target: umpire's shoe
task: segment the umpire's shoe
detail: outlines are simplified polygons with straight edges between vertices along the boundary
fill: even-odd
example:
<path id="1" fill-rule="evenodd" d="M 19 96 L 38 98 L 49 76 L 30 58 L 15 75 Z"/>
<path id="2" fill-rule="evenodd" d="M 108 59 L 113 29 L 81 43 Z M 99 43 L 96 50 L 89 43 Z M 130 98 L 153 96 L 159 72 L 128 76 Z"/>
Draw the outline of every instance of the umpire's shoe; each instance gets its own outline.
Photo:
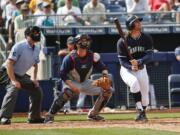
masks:
<path id="1" fill-rule="evenodd" d="M 54 116 L 52 115 L 48 115 L 50 114 L 46 115 L 44 122 L 45 123 L 53 123 L 54 121 Z"/>
<path id="2" fill-rule="evenodd" d="M 30 124 L 33 124 L 44 123 L 45 118 L 41 118 L 35 119 L 29 118 L 27 122 Z"/>
<path id="3" fill-rule="evenodd" d="M 137 122 L 141 122 L 139 121 L 143 122 L 147 122 L 148 120 L 148 119 L 144 110 L 142 111 L 143 110 L 138 110 L 138 113 L 135 120 Z"/>
<path id="4" fill-rule="evenodd" d="M 104 117 L 97 115 L 88 115 L 87 119 L 90 121 L 105 121 Z"/>
<path id="5" fill-rule="evenodd" d="M 11 120 L 7 118 L 3 117 L 4 118 L 1 118 L 0 124 L 3 125 L 10 125 L 11 124 Z"/>

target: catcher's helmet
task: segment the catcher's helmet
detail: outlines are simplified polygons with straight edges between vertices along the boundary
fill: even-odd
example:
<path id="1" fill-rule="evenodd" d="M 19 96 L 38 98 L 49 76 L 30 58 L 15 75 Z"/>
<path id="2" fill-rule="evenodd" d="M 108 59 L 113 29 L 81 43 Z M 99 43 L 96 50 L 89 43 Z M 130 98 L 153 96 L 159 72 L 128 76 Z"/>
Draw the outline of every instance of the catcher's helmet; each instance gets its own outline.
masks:
<path id="1" fill-rule="evenodd" d="M 126 26 L 128 30 L 132 30 L 134 27 L 134 22 L 137 20 L 142 21 L 144 19 L 142 18 L 137 17 L 139 16 L 133 15 L 131 16 L 129 16 L 126 21 Z"/>
<path id="2" fill-rule="evenodd" d="M 40 35 L 41 37 L 40 28 L 37 26 L 31 26 L 27 27 L 24 33 L 25 35 L 25 37 L 29 36 L 33 39 L 32 40 L 37 42 L 40 41 Z"/>
<path id="3" fill-rule="evenodd" d="M 79 34 L 75 37 L 75 41 L 77 45 L 80 45 L 80 47 L 86 49 L 84 48 L 89 48 L 90 47 L 91 39 L 89 35 L 85 34 Z"/>

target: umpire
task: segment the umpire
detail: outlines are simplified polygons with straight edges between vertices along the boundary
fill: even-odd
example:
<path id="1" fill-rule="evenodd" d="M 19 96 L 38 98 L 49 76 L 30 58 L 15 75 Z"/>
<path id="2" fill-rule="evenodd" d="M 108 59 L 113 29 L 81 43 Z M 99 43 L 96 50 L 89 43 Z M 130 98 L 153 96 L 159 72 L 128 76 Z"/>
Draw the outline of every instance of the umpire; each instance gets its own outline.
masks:
<path id="1" fill-rule="evenodd" d="M 40 41 L 40 28 L 36 26 L 31 26 L 26 28 L 25 33 L 25 40 L 22 41 L 15 44 L 12 49 L 10 53 L 8 58 L 1 68 L 0 71 L 0 85 L 5 85 L 7 91 L 4 97 L 0 112 L 0 114 L 1 124 L 4 125 L 11 124 L 11 120 L 17 97 L 19 91 L 22 89 L 28 92 L 30 97 L 29 96 L 29 101 L 30 103 L 29 108 L 28 123 L 41 123 L 45 120 L 40 116 L 41 108 L 42 96 L 42 92 L 36 77 L 37 77 L 37 73 L 38 69 L 37 63 L 39 62 L 39 56 L 40 48 L 34 44 Z M 29 77 L 26 73 L 32 66 L 33 68 L 32 80 L 30 80 L 30 75 Z"/>

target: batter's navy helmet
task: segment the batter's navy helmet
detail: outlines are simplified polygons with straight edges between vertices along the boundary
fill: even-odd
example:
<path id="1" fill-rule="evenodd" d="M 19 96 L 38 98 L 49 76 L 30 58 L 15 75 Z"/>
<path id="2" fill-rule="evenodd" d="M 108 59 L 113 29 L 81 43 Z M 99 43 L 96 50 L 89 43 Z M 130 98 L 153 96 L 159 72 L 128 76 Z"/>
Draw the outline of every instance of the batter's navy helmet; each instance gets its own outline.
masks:
<path id="1" fill-rule="evenodd" d="M 134 22 L 137 20 L 142 21 L 144 19 L 142 18 L 137 17 L 139 16 L 133 15 L 131 16 L 129 16 L 126 21 L 126 26 L 128 30 L 132 30 L 134 27 Z"/>

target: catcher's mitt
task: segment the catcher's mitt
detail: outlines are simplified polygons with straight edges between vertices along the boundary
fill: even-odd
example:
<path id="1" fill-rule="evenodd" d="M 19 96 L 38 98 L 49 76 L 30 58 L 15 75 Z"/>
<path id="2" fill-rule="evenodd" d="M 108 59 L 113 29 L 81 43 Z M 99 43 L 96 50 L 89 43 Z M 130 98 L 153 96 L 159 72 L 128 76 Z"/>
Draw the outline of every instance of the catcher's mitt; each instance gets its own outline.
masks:
<path id="1" fill-rule="evenodd" d="M 100 87 L 104 90 L 109 90 L 112 85 L 112 80 L 106 75 L 104 75 L 98 79 L 93 81 L 92 85 L 99 87 Z"/>

